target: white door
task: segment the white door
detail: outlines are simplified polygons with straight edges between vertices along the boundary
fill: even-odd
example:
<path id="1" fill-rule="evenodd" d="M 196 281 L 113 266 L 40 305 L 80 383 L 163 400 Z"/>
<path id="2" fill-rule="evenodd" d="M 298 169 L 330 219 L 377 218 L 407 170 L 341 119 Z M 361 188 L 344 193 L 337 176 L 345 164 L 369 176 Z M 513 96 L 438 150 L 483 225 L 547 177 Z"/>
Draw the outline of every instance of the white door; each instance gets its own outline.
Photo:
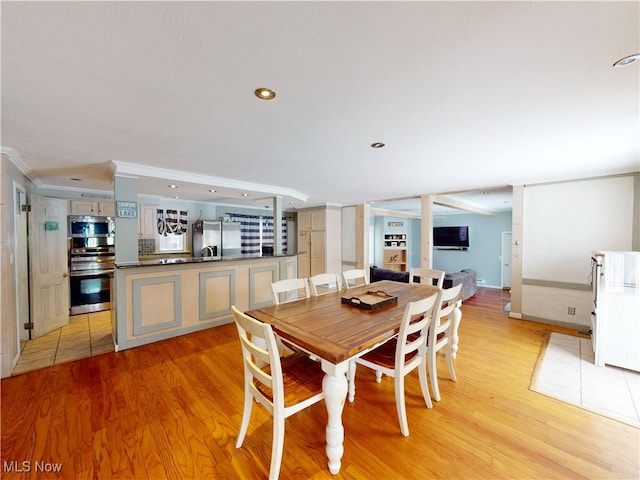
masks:
<path id="1" fill-rule="evenodd" d="M 501 255 L 501 285 L 503 289 L 510 288 L 511 286 L 511 252 L 512 232 L 502 232 Z"/>
<path id="2" fill-rule="evenodd" d="M 29 339 L 29 330 L 24 327 L 29 321 L 29 311 L 28 278 L 29 274 L 28 263 L 28 246 L 27 223 L 28 215 L 26 210 L 22 212 L 22 206 L 27 206 L 26 192 L 24 188 L 14 183 L 15 201 L 15 252 L 16 260 L 15 264 L 16 270 L 17 287 L 16 292 L 16 315 L 18 338 L 19 341 L 25 341 Z"/>
<path id="3" fill-rule="evenodd" d="M 69 294 L 67 228 L 67 201 L 31 195 L 31 213 L 29 217 L 29 231 L 31 298 L 31 321 L 33 325 L 31 338 L 37 338 L 69 323 Z"/>

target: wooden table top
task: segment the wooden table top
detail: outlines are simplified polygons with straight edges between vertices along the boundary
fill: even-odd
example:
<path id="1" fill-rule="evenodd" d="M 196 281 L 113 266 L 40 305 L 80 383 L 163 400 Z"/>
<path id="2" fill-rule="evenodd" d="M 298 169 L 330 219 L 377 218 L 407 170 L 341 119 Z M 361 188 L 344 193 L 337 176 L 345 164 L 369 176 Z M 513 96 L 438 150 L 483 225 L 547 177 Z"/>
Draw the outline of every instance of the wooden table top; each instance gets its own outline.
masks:
<path id="1" fill-rule="evenodd" d="M 398 333 L 402 317 L 407 303 L 425 298 L 438 292 L 438 288 L 419 284 L 410 284 L 386 280 L 348 290 L 348 294 L 344 291 L 247 311 L 247 315 L 272 325 L 274 329 L 281 337 L 289 340 L 313 354 L 334 364 L 338 364 L 355 356 L 359 353 L 387 340 Z M 379 290 L 398 297 L 397 304 L 387 305 L 375 310 L 368 310 L 341 303 L 341 296 L 353 296 Z"/>

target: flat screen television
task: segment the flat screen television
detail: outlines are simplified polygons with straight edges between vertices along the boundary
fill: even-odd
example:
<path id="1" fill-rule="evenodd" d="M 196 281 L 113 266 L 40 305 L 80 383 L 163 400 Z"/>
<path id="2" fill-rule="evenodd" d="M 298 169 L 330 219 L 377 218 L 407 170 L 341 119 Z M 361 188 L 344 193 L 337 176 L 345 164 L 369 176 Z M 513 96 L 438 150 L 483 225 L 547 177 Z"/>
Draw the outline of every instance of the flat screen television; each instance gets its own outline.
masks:
<path id="1" fill-rule="evenodd" d="M 448 226 L 444 227 L 434 227 L 433 231 L 434 243 L 434 247 L 444 247 L 467 248 L 469 247 L 469 237 L 468 226 Z"/>

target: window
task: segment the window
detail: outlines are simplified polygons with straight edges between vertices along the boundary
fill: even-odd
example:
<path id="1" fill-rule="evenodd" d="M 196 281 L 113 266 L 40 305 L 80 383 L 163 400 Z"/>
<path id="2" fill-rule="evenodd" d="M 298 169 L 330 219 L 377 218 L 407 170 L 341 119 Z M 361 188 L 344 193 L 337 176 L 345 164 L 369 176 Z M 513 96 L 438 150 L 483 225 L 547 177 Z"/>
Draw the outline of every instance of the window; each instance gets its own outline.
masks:
<path id="1" fill-rule="evenodd" d="M 188 211 L 180 211 L 173 209 L 166 209 L 166 213 L 163 209 L 157 209 L 156 252 L 184 252 L 188 251 L 187 245 L 188 233 L 187 235 Z"/>

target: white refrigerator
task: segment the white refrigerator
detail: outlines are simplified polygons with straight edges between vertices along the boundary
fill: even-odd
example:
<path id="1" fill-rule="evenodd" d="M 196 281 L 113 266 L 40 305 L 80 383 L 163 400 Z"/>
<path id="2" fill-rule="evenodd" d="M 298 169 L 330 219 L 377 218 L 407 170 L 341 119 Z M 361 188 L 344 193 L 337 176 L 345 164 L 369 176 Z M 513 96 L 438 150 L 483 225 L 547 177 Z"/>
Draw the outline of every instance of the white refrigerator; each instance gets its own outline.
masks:
<path id="1" fill-rule="evenodd" d="M 591 281 L 594 307 L 591 320 L 591 330 L 596 366 L 611 365 L 640 372 L 640 252 L 598 251 L 592 255 L 592 276 Z"/>

